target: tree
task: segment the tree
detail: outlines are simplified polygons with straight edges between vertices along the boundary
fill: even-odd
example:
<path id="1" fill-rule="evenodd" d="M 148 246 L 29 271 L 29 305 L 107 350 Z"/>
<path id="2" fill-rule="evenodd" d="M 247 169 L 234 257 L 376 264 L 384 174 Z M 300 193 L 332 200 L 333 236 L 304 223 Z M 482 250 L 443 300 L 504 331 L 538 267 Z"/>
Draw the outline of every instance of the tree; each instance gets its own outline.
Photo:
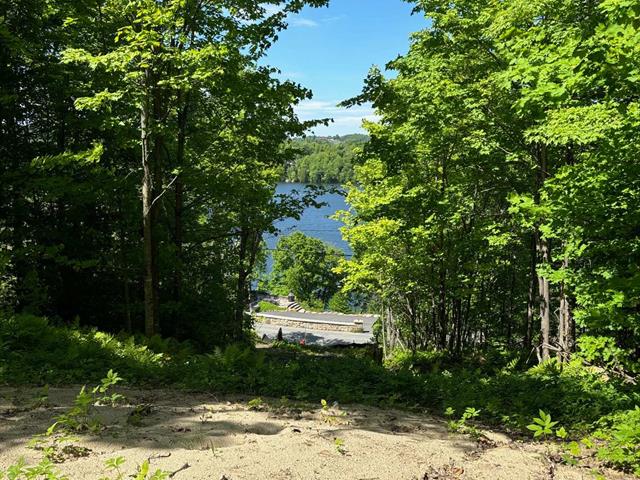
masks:
<path id="1" fill-rule="evenodd" d="M 271 219 L 294 214 L 314 200 L 312 192 L 300 199 L 272 198 L 278 175 L 294 154 L 286 144 L 289 136 L 299 136 L 315 122 L 299 122 L 292 105 L 312 94 L 298 84 L 275 80 L 275 69 L 257 63 L 285 24 L 287 15 L 307 5 L 322 6 L 326 1 L 208 1 L 126 2 L 114 0 L 89 4 L 78 2 L 34 2 L 23 0 L 2 6 L 2 88 L 0 149 L 8 161 L 1 164 L 4 187 L 0 193 L 0 242 L 9 255 L 6 277 L 12 279 L 14 308 L 111 329 L 139 330 L 144 316 L 146 332 L 193 339 L 202 345 L 221 344 L 242 336 L 241 314 L 262 232 L 271 229 Z M 269 16 L 264 4 L 281 8 Z"/>
<path id="2" fill-rule="evenodd" d="M 306 302 L 320 300 L 324 305 L 339 290 L 339 277 L 334 271 L 343 255 L 341 251 L 316 238 L 309 237 L 300 232 L 296 232 L 280 239 L 273 253 L 273 277 L 270 284 L 275 293 L 286 295 L 292 292 L 298 300 Z"/>

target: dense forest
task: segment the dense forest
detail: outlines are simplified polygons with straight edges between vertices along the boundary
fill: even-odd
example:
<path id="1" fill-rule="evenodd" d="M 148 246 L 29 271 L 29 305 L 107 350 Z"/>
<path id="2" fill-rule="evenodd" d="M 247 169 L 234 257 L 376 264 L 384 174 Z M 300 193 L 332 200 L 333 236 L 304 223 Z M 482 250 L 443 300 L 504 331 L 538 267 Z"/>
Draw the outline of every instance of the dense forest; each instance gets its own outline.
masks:
<path id="1" fill-rule="evenodd" d="M 20 480 L 86 478 L 125 478 L 125 454 L 139 462 L 131 478 L 266 478 L 362 478 L 407 478 L 556 478 L 640 478 L 640 95 L 640 0 L 411 0 L 427 25 L 408 39 L 408 52 L 369 72 L 360 94 L 343 102 L 344 108 L 373 104 L 379 121 L 364 123 L 368 135 L 303 138 L 309 130 L 327 121 L 300 121 L 295 107 L 313 93 L 266 64 L 265 55 L 296 12 L 330 4 L 329 0 L 20 0 L 0 2 L 0 478 Z M 294 294 L 319 310 L 349 311 L 355 299 L 371 313 L 371 336 L 361 345 L 307 345 L 320 331 L 287 341 L 283 336 L 258 338 L 252 290 L 268 255 L 263 239 L 280 219 L 299 218 L 306 208 L 318 207 L 319 184 L 344 183 L 349 210 L 338 213 L 352 257 L 298 232 L 281 239 L 273 254 L 272 294 Z M 300 193 L 276 195 L 283 173 L 286 180 L 313 184 Z"/>
<path id="2" fill-rule="evenodd" d="M 398 77 L 387 79 L 377 70 L 371 71 L 362 95 L 345 103 L 372 102 L 383 119 L 367 126 L 371 137 L 356 171 L 357 185 L 347 193 L 353 213 L 342 216 L 348 225 L 344 233 L 355 253 L 355 259 L 343 265 L 350 287 L 373 290 L 385 302 L 385 344 L 392 349 L 399 344 L 412 350 L 434 348 L 455 352 L 497 342 L 548 359 L 552 356 L 567 362 L 577 347 L 586 359 L 634 372 L 640 368 L 640 269 L 640 168 L 638 144 L 638 52 L 640 4 L 622 1 L 551 1 L 483 3 L 470 0 L 447 4 L 435 1 L 420 2 L 418 7 L 432 20 L 432 27 L 415 34 L 409 53 L 390 63 Z"/>
<path id="3" fill-rule="evenodd" d="M 293 140 L 292 144 L 298 151 L 293 161 L 287 164 L 284 177 L 285 181 L 318 184 L 344 184 L 354 179 L 353 162 L 356 150 L 366 142 L 369 137 L 359 134 L 350 134 L 350 135 L 327 137 L 318 137 L 312 136 Z"/>
<path id="4" fill-rule="evenodd" d="M 259 2 L 115 1 L 101 2 L 10 2 L 2 7 L 2 46 L 1 163 L 0 231 L 3 303 L 21 311 L 116 331 L 120 329 L 194 339 L 203 344 L 220 344 L 243 336 L 243 311 L 263 232 L 278 218 L 297 215 L 311 197 L 273 197 L 274 186 L 285 163 L 292 158 L 286 139 L 300 135 L 315 122 L 299 122 L 292 107 L 310 96 L 310 92 L 297 84 L 276 80 L 275 69 L 257 64 L 285 22 L 285 16 L 306 4 L 321 5 L 324 1 L 283 1 L 279 12 L 270 16 Z"/>

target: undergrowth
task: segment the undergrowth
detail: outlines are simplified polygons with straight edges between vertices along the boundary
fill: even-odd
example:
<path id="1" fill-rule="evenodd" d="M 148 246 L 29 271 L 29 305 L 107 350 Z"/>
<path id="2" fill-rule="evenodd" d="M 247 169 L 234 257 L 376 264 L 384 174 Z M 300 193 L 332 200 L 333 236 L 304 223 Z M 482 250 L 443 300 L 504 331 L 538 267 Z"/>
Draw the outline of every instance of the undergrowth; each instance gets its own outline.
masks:
<path id="1" fill-rule="evenodd" d="M 567 431 L 568 441 L 591 436 L 598 445 L 597 456 L 603 461 L 615 467 L 640 473 L 640 454 L 637 449 L 640 436 L 640 392 L 637 387 L 593 368 L 585 368 L 578 359 L 564 366 L 552 362 L 530 368 L 523 367 L 510 352 L 485 352 L 462 361 L 452 361 L 441 354 L 424 353 L 417 358 L 403 354 L 381 366 L 363 351 L 320 352 L 297 348 L 257 349 L 243 345 L 232 345 L 224 349 L 197 355 L 190 346 L 155 338 L 152 342 L 128 336 L 112 335 L 95 330 L 52 326 L 45 319 L 31 316 L 14 316 L 0 320 L 0 383 L 9 384 L 56 385 L 100 380 L 102 374 L 109 369 L 120 372 L 128 383 L 138 386 L 163 386 L 276 398 L 285 397 L 295 401 L 319 402 L 322 398 L 332 402 L 369 404 L 377 406 L 426 409 L 439 415 L 448 410 L 465 413 L 472 406 L 479 422 L 515 432 L 528 433 L 527 427 L 542 409 Z"/>

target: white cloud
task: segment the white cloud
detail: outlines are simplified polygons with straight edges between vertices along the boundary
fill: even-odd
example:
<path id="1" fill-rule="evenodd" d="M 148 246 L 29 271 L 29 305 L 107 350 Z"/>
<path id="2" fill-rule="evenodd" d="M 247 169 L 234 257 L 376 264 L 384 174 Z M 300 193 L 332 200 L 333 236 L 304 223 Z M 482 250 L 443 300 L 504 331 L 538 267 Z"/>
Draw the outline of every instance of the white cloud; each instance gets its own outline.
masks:
<path id="1" fill-rule="evenodd" d="M 320 24 L 327 24 L 342 20 L 347 17 L 343 15 L 323 18 L 317 21 L 294 14 L 289 16 L 288 22 L 291 27 L 308 28 L 314 28 L 320 26 Z M 262 7 L 265 9 L 266 15 L 270 16 L 282 11 L 284 7 L 268 4 L 262 4 Z"/>
<path id="2" fill-rule="evenodd" d="M 302 102 L 296 107 L 296 111 L 301 120 L 310 120 L 328 118 L 334 119 L 328 127 L 320 126 L 313 129 L 314 133 L 320 135 L 340 135 L 363 132 L 362 124 L 363 120 L 376 121 L 378 118 L 370 105 L 356 106 L 348 109 L 337 106 L 337 101 L 306 100 Z"/>
<path id="3" fill-rule="evenodd" d="M 302 17 L 294 16 L 289 19 L 289 24 L 294 27 L 302 27 L 311 28 L 316 27 L 319 25 L 316 21 Z"/>

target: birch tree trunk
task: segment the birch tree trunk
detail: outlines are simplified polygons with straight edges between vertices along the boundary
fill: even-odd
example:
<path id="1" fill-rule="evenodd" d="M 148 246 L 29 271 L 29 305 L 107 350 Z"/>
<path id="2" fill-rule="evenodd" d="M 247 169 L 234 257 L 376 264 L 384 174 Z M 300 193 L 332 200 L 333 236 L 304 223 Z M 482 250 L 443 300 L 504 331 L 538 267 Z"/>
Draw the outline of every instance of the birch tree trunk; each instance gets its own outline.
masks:
<path id="1" fill-rule="evenodd" d="M 549 360 L 550 356 L 550 287 L 549 280 L 540 274 L 538 274 L 539 309 L 540 321 L 541 343 L 541 359 L 543 362 Z M 537 149 L 539 165 L 538 178 L 538 182 L 536 194 L 536 203 L 540 203 L 540 192 L 548 175 L 547 152 L 545 145 L 538 145 Z M 549 265 L 551 261 L 549 242 L 537 228 L 536 230 L 536 243 L 538 256 L 542 266 Z"/>
<path id="2" fill-rule="evenodd" d="M 565 282 L 563 281 L 560 288 L 560 307 L 559 316 L 558 339 L 559 346 L 558 359 L 564 362 L 568 361 L 573 350 L 573 343 L 574 321 L 571 310 L 571 306 L 569 297 L 567 293 L 567 288 Z M 569 265 L 568 257 L 565 255 L 563 262 L 563 267 L 566 271 Z"/>
<path id="3" fill-rule="evenodd" d="M 144 299 L 145 321 L 145 335 L 150 336 L 155 335 L 155 327 L 157 323 L 157 307 L 154 272 L 154 244 L 153 233 L 154 229 L 153 220 L 153 190 L 154 192 L 152 144 L 150 96 L 146 94 L 142 105 L 140 118 L 141 126 L 141 154 L 143 174 L 142 179 L 143 240 L 144 270 Z"/>

